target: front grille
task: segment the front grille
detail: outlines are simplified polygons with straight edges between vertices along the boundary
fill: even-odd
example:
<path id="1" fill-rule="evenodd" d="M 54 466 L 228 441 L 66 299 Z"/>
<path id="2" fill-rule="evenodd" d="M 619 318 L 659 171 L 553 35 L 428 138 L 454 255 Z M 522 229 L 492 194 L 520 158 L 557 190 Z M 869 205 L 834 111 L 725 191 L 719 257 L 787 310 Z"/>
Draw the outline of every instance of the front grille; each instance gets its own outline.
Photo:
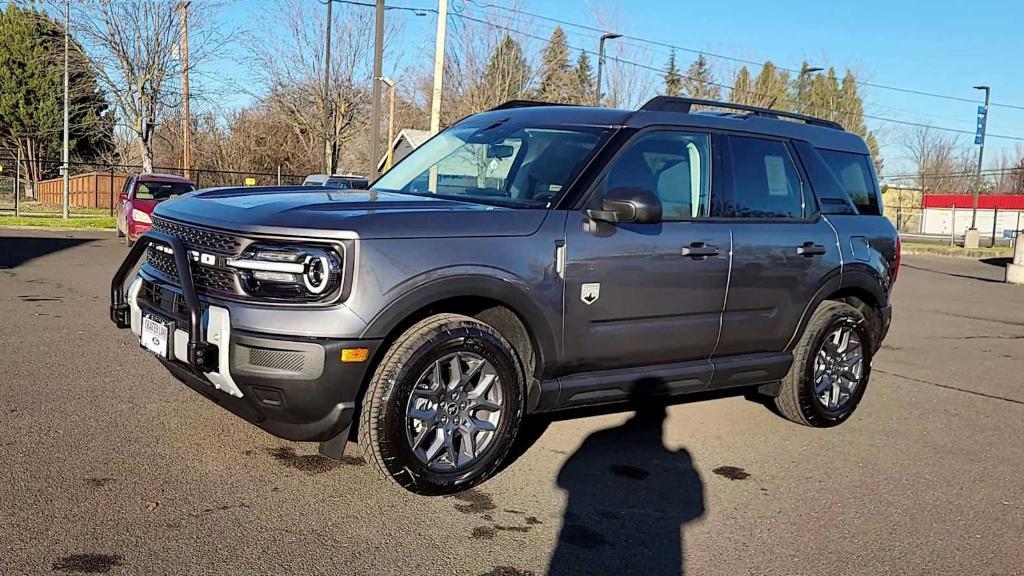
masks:
<path id="1" fill-rule="evenodd" d="M 235 272 L 228 270 L 210 267 L 192 262 L 191 268 L 193 283 L 197 291 L 204 292 L 211 292 L 232 295 L 237 294 L 235 278 Z M 152 244 L 147 249 L 147 263 L 155 269 L 177 283 L 178 274 L 174 258 L 175 256 L 156 250 Z"/>
<path id="2" fill-rule="evenodd" d="M 240 251 L 241 245 L 238 239 L 228 234 L 208 230 L 166 220 L 158 217 L 153 217 L 153 229 L 162 232 L 176 236 L 185 244 L 188 249 L 234 255 Z"/>

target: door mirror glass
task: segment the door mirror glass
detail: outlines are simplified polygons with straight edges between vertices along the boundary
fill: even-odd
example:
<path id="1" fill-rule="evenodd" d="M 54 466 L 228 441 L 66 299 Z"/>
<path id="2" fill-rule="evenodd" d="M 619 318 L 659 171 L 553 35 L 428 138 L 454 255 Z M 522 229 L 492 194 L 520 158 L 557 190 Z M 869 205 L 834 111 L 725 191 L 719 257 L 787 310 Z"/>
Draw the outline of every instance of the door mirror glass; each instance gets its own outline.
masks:
<path id="1" fill-rule="evenodd" d="M 600 210 L 588 210 L 588 216 L 595 220 L 617 223 L 660 223 L 662 219 L 662 203 L 656 194 L 650 190 L 641 188 L 619 187 L 612 189 L 605 193 Z"/>

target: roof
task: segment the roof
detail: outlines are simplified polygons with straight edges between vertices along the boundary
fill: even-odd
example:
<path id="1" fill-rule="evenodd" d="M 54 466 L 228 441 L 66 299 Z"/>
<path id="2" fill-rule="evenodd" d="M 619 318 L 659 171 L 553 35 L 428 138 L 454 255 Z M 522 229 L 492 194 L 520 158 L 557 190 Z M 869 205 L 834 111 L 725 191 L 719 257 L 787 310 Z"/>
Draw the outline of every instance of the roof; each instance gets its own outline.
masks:
<path id="1" fill-rule="evenodd" d="M 973 194 L 925 194 L 921 204 L 925 208 L 973 208 Z M 1024 195 L 992 194 L 980 194 L 978 198 L 978 209 L 1024 210 Z"/>
<path id="2" fill-rule="evenodd" d="M 665 97 L 657 97 L 637 111 L 587 106 L 513 102 L 467 118 L 459 122 L 468 125 L 488 124 L 507 119 L 513 119 L 527 123 L 640 128 L 659 125 L 690 127 L 698 129 L 715 130 L 787 137 L 806 141 L 818 148 L 864 154 L 869 154 L 867 146 L 859 136 L 843 131 L 827 120 L 817 120 L 813 123 L 802 122 L 799 115 L 758 108 L 756 113 L 738 114 L 725 114 L 684 111 L 685 107 L 675 108 L 651 103 L 665 104 Z M 772 117 L 776 113 L 786 115 L 787 119 Z M 718 103 L 723 107 L 731 107 L 729 103 Z"/>
<path id="3" fill-rule="evenodd" d="M 390 147 L 385 149 L 377 164 L 378 171 L 381 171 L 386 163 L 389 151 L 393 151 L 403 139 L 407 141 L 413 150 L 414 150 L 430 139 L 433 135 L 430 131 L 415 129 L 402 129 L 391 143 Z"/>
<path id="4" fill-rule="evenodd" d="M 429 130 L 408 129 L 402 129 L 392 143 L 392 148 L 404 137 L 414 149 L 417 148 L 431 138 L 432 134 Z"/>
<path id="5" fill-rule="evenodd" d="M 143 180 L 156 181 L 168 181 L 192 183 L 192 180 L 179 175 L 162 173 L 138 173 L 138 178 Z"/>

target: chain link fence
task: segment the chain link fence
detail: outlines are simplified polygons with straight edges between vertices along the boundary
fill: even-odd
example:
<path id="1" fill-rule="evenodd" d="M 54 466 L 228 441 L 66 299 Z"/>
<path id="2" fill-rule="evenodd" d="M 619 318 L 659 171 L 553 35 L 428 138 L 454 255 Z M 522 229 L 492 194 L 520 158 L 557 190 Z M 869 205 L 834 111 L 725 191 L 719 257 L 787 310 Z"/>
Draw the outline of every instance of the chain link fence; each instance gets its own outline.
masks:
<path id="1" fill-rule="evenodd" d="M 122 187 L 131 175 L 142 172 L 141 165 L 69 161 L 69 192 L 68 213 L 71 218 L 100 218 L 113 216 Z M 19 164 L 16 158 L 7 158 L 0 161 L 0 216 L 41 217 L 62 217 L 64 212 L 63 177 L 44 177 L 34 181 L 26 176 L 25 163 Z M 152 172 L 189 177 L 200 188 L 253 185 L 297 185 L 303 182 L 305 175 L 282 173 L 278 167 L 271 172 L 193 168 L 186 173 L 182 168 L 155 166 Z M 39 160 L 36 170 L 48 175 L 59 174 L 63 163 L 58 160 Z"/>

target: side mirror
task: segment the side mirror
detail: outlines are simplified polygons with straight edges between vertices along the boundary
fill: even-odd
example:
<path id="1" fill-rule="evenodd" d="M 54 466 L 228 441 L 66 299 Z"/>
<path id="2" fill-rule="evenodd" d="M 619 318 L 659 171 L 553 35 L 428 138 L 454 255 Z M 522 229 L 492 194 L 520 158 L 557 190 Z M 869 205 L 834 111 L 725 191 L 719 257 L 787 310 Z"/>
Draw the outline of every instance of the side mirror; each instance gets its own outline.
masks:
<path id="1" fill-rule="evenodd" d="M 601 210 L 588 210 L 587 215 L 594 220 L 616 223 L 660 223 L 662 219 L 662 205 L 660 200 L 653 191 L 640 188 L 618 187 L 607 191 L 604 195 Z"/>

